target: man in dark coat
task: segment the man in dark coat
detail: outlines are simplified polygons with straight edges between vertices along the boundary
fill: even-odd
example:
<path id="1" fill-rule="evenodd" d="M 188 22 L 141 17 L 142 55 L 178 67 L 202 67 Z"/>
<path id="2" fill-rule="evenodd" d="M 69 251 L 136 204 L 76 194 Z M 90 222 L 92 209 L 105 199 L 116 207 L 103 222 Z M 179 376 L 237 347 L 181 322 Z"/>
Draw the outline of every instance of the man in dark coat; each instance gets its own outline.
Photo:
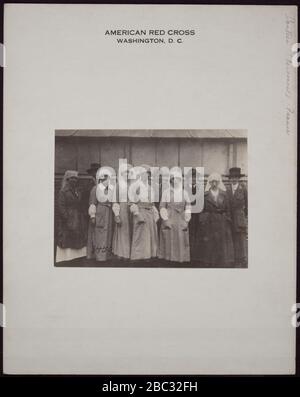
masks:
<path id="1" fill-rule="evenodd" d="M 230 183 L 227 189 L 227 193 L 228 195 L 230 208 L 232 223 L 232 231 L 234 247 L 235 257 L 235 265 L 238 267 L 243 267 L 247 266 L 247 231 L 248 203 L 248 198 L 247 189 L 245 185 L 240 182 L 240 178 L 244 176 L 244 174 L 241 174 L 241 169 L 237 167 L 229 168 L 229 174 L 228 176 Z"/>

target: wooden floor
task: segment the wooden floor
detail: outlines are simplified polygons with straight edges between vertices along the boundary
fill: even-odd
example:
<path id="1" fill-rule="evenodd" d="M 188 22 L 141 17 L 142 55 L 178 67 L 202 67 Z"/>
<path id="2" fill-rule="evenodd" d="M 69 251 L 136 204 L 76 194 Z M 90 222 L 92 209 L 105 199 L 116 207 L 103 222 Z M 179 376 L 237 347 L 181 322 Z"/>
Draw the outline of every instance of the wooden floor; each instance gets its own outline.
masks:
<path id="1" fill-rule="evenodd" d="M 139 260 L 135 261 L 129 260 L 121 260 L 117 258 L 112 259 L 104 262 L 100 262 L 95 260 L 89 260 L 85 258 L 81 258 L 73 260 L 56 263 L 55 264 L 56 267 L 113 267 L 144 268 L 212 268 L 210 269 L 218 268 L 215 266 L 210 266 L 196 261 L 180 263 L 178 262 L 173 262 L 160 259 L 157 258 L 149 260 Z M 217 266 L 220 268 L 246 268 L 249 266 L 246 264 L 227 267 L 229 266 Z"/>

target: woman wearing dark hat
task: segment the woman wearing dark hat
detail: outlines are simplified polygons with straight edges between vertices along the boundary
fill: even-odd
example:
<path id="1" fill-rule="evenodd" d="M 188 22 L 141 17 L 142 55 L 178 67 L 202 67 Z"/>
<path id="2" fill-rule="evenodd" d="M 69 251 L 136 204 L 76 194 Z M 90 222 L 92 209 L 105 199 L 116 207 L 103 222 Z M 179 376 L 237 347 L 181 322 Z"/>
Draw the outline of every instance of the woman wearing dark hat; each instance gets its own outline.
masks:
<path id="1" fill-rule="evenodd" d="M 91 163 L 90 166 L 90 168 L 86 170 L 87 174 L 88 174 L 94 178 L 95 181 L 96 175 L 96 174 L 99 168 L 100 168 L 100 164 L 98 163 Z"/>
<path id="2" fill-rule="evenodd" d="M 98 170 L 101 166 L 99 163 L 91 163 L 90 166 L 90 168 L 86 170 L 86 171 L 90 178 L 89 178 L 87 182 L 85 191 L 84 192 L 87 196 L 87 203 L 88 203 L 91 190 L 95 185 L 96 183 L 96 174 Z"/>
<path id="3" fill-rule="evenodd" d="M 229 168 L 229 175 L 227 175 L 229 179 L 230 183 L 229 187 L 227 188 L 227 192 L 229 200 L 232 222 L 232 230 L 234 247 L 235 257 L 235 266 L 247 266 L 247 225 L 248 207 L 247 190 L 244 184 L 240 183 L 240 178 L 246 175 L 241 174 L 241 169 L 237 167 Z"/>
<path id="4" fill-rule="evenodd" d="M 69 170 L 65 172 L 58 198 L 58 244 L 56 254 L 56 262 L 64 261 L 86 256 L 86 236 L 84 230 L 84 215 L 82 211 L 82 197 L 81 193 L 78 189 L 78 172 L 73 170 Z"/>
<path id="5" fill-rule="evenodd" d="M 99 163 L 91 163 L 90 166 L 90 168 L 86 170 L 87 173 L 90 177 L 87 182 L 86 187 L 86 188 L 84 191 L 84 201 L 85 199 L 87 203 L 87 207 L 88 209 L 89 196 L 92 189 L 95 186 L 96 182 L 96 174 L 99 168 L 101 167 Z"/>

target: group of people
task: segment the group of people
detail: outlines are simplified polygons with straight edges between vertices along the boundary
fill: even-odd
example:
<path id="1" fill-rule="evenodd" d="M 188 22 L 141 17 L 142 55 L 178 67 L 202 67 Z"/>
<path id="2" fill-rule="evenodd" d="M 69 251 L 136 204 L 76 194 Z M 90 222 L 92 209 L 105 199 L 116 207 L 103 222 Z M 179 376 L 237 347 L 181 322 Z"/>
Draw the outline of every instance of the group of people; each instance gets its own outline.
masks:
<path id="1" fill-rule="evenodd" d="M 167 200 L 162 191 L 159 202 L 154 202 L 152 191 L 150 166 L 142 165 L 144 171 L 138 175 L 140 186 L 146 188 L 138 191 L 137 199 L 120 200 L 116 185 L 112 180 L 112 175 L 107 168 L 94 163 L 87 172 L 91 175 L 91 184 L 83 191 L 79 189 L 77 171 L 69 170 L 65 172 L 58 198 L 58 230 L 56 256 L 56 263 L 83 257 L 101 262 L 116 258 L 133 261 L 148 260 L 155 258 L 175 262 L 185 262 L 196 261 L 205 266 L 218 267 L 246 266 L 247 262 L 247 189 L 239 180 L 242 176 L 240 168 L 234 167 L 229 170 L 229 184 L 226 189 L 219 174 L 214 173 L 209 176 L 205 188 L 203 210 L 199 213 L 193 213 L 192 209 L 193 203 L 183 193 L 181 201 L 177 199 L 176 193 L 182 190 L 182 175 L 172 175 L 170 179 L 170 187 Z M 122 188 L 122 182 L 128 187 L 128 168 L 118 182 L 118 189 Z"/>

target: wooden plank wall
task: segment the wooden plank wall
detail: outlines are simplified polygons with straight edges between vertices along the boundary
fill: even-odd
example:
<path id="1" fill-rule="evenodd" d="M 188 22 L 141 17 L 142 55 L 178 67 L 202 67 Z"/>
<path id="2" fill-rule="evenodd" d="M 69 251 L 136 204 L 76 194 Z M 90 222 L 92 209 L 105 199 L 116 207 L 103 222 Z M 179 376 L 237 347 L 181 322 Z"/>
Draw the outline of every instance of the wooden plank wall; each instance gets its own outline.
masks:
<path id="1" fill-rule="evenodd" d="M 242 168 L 242 172 L 247 174 L 247 143 L 245 139 L 237 139 L 233 140 L 227 139 L 189 139 L 167 138 L 93 138 L 68 137 L 56 137 L 55 146 L 55 171 L 57 176 L 62 174 L 68 169 L 73 169 L 78 170 L 80 174 L 84 175 L 92 162 L 98 162 L 104 165 L 117 168 L 119 158 L 127 158 L 128 162 L 134 165 L 139 165 L 144 163 L 154 166 L 189 166 L 193 167 L 200 166 L 204 166 L 206 176 L 212 172 L 218 172 L 222 174 L 227 174 L 229 168 L 233 166 L 238 166 Z"/>

